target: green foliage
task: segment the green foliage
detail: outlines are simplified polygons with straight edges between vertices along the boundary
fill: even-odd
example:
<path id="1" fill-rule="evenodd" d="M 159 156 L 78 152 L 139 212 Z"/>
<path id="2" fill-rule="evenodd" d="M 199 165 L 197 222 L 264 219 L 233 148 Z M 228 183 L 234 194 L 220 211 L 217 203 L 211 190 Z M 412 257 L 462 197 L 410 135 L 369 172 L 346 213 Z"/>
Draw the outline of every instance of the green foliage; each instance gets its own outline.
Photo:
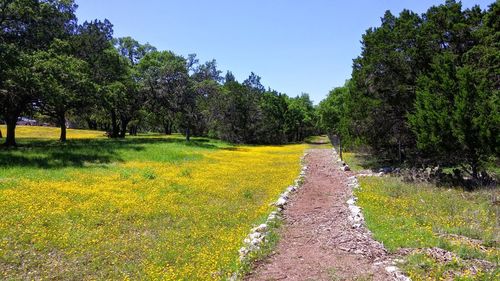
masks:
<path id="1" fill-rule="evenodd" d="M 31 103 L 38 98 L 35 88 L 35 82 L 32 76 L 33 53 L 50 45 L 55 38 L 68 38 L 75 23 L 75 17 L 74 13 L 76 6 L 73 1 L 25 0 L 9 0 L 1 3 L 0 24 L 0 58 L 1 62 L 0 73 L 0 113 L 4 118 L 8 127 L 7 132 L 6 145 L 10 146 L 15 145 L 15 128 L 18 117 L 25 111 L 29 110 Z"/>
<path id="2" fill-rule="evenodd" d="M 410 165 L 421 164 L 439 164 L 449 166 L 461 166 L 476 179 L 482 178 L 485 165 L 499 155 L 500 139 L 499 88 L 500 36 L 498 15 L 499 5 L 497 0 L 484 12 L 477 6 L 463 10 L 460 2 L 450 0 L 441 5 L 430 7 L 422 16 L 404 9 L 397 17 L 388 11 L 384 14 L 379 27 L 368 29 L 362 39 L 362 54 L 354 60 L 352 78 L 346 86 L 335 89 L 318 105 L 319 127 L 324 131 L 341 135 L 348 146 L 359 143 L 368 144 L 375 156 L 395 162 L 407 161 Z"/>
<path id="3" fill-rule="evenodd" d="M 66 138 L 65 130 L 66 128 L 66 117 L 69 112 L 73 110 L 89 106 L 95 99 L 93 95 L 95 88 L 93 83 L 90 78 L 88 66 L 86 62 L 73 56 L 65 54 L 58 49 L 66 49 L 70 45 L 65 42 L 56 39 L 49 51 L 39 51 L 34 56 L 33 70 L 35 71 L 36 88 L 39 93 L 39 106 L 43 113 L 54 118 L 62 129 L 60 140 L 65 142 Z"/>
<path id="4" fill-rule="evenodd" d="M 270 90 L 266 92 L 259 76 L 252 72 L 247 80 L 240 84 L 230 72 L 223 78 L 215 60 L 200 64 L 194 53 L 185 58 L 168 51 L 159 51 L 149 44 L 142 44 L 130 37 L 113 38 L 113 25 L 107 20 L 95 20 L 77 24 L 75 13 L 77 7 L 72 0 L 11 0 L 2 2 L 0 16 L 0 114 L 7 124 L 7 145 L 15 145 L 15 124 L 21 115 L 34 116 L 47 121 L 53 121 L 61 126 L 61 140 L 65 141 L 66 121 L 81 127 L 106 130 L 111 138 L 125 137 L 127 131 L 134 135 L 139 131 L 161 131 L 167 134 L 174 132 L 184 132 L 188 141 L 191 135 L 204 136 L 208 135 L 239 143 L 281 143 L 300 141 L 314 131 L 315 116 L 311 101 L 305 96 L 290 99 L 285 95 Z"/>
<path id="5" fill-rule="evenodd" d="M 435 55 L 432 63 L 428 72 L 420 76 L 418 82 L 414 113 L 409 115 L 409 121 L 416 136 L 418 148 L 426 152 L 433 161 L 450 165 L 464 165 L 475 180 L 479 178 L 491 156 L 498 155 L 500 114 L 498 110 L 499 104 L 498 80 L 490 79 L 494 67 L 478 58 L 478 54 L 485 55 L 490 52 L 490 59 L 494 61 L 500 52 L 498 46 L 491 48 L 490 35 L 486 35 L 482 29 L 493 30 L 484 24 L 476 33 L 478 43 L 468 51 L 464 53 L 448 51 Z M 488 19 L 490 14 L 486 14 L 483 18 Z"/>

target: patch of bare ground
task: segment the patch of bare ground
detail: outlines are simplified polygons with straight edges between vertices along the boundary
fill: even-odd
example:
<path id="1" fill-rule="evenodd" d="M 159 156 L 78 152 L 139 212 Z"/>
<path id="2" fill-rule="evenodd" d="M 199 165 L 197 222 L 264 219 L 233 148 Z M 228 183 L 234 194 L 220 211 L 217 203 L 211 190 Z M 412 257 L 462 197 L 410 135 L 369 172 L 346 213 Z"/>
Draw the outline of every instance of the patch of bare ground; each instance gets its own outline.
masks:
<path id="1" fill-rule="evenodd" d="M 341 171 L 334 161 L 331 149 L 311 149 L 305 159 L 308 168 L 304 184 L 294 197 L 290 200 L 284 211 L 284 225 L 280 232 L 280 240 L 274 252 L 268 257 L 254 265 L 254 269 L 244 280 L 391 280 L 392 276 L 384 270 L 389 257 L 383 246 L 372 238 L 368 230 L 364 227 L 354 228 L 348 218 L 350 214 L 346 201 L 352 196 L 352 190 L 347 186 L 349 174 Z"/>

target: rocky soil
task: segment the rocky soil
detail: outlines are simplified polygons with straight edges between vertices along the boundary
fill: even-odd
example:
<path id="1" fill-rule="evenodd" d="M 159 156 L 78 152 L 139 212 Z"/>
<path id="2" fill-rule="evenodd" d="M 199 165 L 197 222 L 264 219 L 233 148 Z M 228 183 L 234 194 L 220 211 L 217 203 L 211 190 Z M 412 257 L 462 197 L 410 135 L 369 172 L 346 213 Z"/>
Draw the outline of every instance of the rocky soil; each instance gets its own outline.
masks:
<path id="1" fill-rule="evenodd" d="M 307 167 L 304 184 L 288 202 L 283 213 L 284 225 L 280 232 L 281 239 L 275 250 L 268 258 L 255 264 L 254 270 L 244 280 L 393 280 L 395 273 L 389 273 L 386 268 L 392 268 L 390 258 L 383 246 L 372 238 L 370 232 L 362 225 L 357 225 L 352 219 L 352 212 L 346 202 L 352 199 L 352 174 L 342 171 L 331 149 L 311 149 L 305 159 Z"/>

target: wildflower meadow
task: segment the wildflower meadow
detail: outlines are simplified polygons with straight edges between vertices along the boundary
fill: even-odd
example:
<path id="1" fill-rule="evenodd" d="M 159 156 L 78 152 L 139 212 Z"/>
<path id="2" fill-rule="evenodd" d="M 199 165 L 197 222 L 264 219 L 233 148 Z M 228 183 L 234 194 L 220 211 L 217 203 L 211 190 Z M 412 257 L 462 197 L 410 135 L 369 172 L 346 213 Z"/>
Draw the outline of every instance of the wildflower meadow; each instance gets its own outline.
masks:
<path id="1" fill-rule="evenodd" d="M 20 146 L 16 149 L 0 151 L 0 263 L 0 279 L 62 279 L 85 280 L 103 279 L 160 280 L 216 280 L 226 278 L 239 267 L 238 250 L 250 228 L 263 221 L 273 208 L 271 204 L 284 189 L 297 177 L 305 145 L 267 146 L 234 146 L 206 139 L 197 139 L 187 142 L 176 136 L 155 136 L 133 137 L 123 140 L 113 140 L 102 137 L 102 132 L 68 130 L 69 143 L 62 144 L 55 141 L 58 135 L 54 128 L 22 127 L 18 129 Z"/>

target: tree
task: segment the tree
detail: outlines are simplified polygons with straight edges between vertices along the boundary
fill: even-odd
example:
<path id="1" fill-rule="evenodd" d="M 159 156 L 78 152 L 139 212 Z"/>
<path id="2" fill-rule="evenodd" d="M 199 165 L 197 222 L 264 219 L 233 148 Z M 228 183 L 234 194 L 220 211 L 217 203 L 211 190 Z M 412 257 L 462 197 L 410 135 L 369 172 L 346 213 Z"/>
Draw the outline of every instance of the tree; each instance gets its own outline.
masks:
<path id="1" fill-rule="evenodd" d="M 10 146 L 16 145 L 15 136 L 15 129 L 17 120 L 23 112 L 29 109 L 33 101 L 37 100 L 31 69 L 33 61 L 33 53 L 50 45 L 54 38 L 64 39 L 69 37 L 76 23 L 76 18 L 74 14 L 76 7 L 73 1 L 37 0 L 11 0 L 1 2 L 0 21 L 1 26 L 0 33 L 0 109 L 7 125 L 7 136 L 5 145 Z"/>
<path id="2" fill-rule="evenodd" d="M 315 117 L 313 104 L 308 94 L 302 93 L 301 95 L 294 98 L 288 98 L 288 109 L 285 115 L 285 131 L 288 137 L 288 141 L 295 142 L 302 141 L 306 137 L 310 135 L 314 130 L 316 121 Z"/>
<path id="3" fill-rule="evenodd" d="M 257 93 L 262 93 L 265 91 L 265 87 L 261 84 L 260 79 L 261 81 L 261 77 L 257 75 L 253 72 L 252 71 L 250 75 L 243 83 L 243 85 L 254 91 L 259 92 Z"/>
<path id="4" fill-rule="evenodd" d="M 257 129 L 257 143 L 274 144 L 283 144 L 287 142 L 286 131 L 285 133 L 286 125 L 285 127 L 286 122 L 285 118 L 288 107 L 286 95 L 273 91 L 268 91 L 263 93 L 260 100 L 259 108 L 262 116 Z"/>
<path id="5" fill-rule="evenodd" d="M 88 66 L 86 62 L 70 55 L 64 54 L 68 50 L 69 44 L 59 40 L 55 40 L 52 47 L 47 51 L 40 51 L 35 54 L 34 59 L 34 65 L 33 69 L 36 77 L 37 84 L 37 91 L 39 92 L 37 105 L 43 113 L 54 118 L 61 128 L 60 141 L 65 143 L 66 139 L 66 119 L 68 112 L 81 108 L 85 108 L 96 100 L 92 95 L 95 89 L 90 79 Z"/>
<path id="6" fill-rule="evenodd" d="M 193 89 L 195 96 L 195 109 L 192 117 L 194 134 L 199 135 L 208 135 L 215 136 L 217 118 L 220 117 L 220 111 L 219 102 L 221 90 L 221 84 L 224 79 L 221 75 L 222 71 L 218 70 L 216 61 L 212 60 L 193 68 L 191 79 Z"/>
<path id="7" fill-rule="evenodd" d="M 227 71 L 227 72 L 224 79 L 225 83 L 232 82 L 236 82 L 236 78 L 235 77 L 231 71 Z"/>
<path id="8" fill-rule="evenodd" d="M 9 51 L 4 49 L 1 60 L 4 62 L 8 62 L 9 66 L 0 70 L 1 74 L 0 87 L 0 110 L 4 118 L 7 128 L 6 140 L 5 145 L 8 146 L 16 146 L 15 133 L 16 125 L 19 118 L 24 111 L 28 110 L 30 104 L 35 100 L 36 96 L 33 86 L 35 84 L 30 67 L 32 62 L 32 56 L 19 52 L 12 45 Z M 16 53 L 13 55 L 9 52 Z"/>
<path id="9" fill-rule="evenodd" d="M 147 92 L 148 96 L 148 106 L 156 115 L 158 120 L 162 122 L 166 132 L 169 133 L 172 125 L 175 121 L 181 127 L 185 129 L 186 135 L 186 139 L 189 139 L 192 126 L 194 108 L 196 103 L 195 93 L 193 91 L 188 72 L 188 63 L 183 57 L 178 56 L 171 52 L 163 51 L 165 52 L 152 52 L 146 55 L 140 62 L 138 66 L 138 70 L 141 74 L 140 82 L 142 90 Z"/>
<path id="10" fill-rule="evenodd" d="M 412 110 L 414 98 L 415 82 L 419 70 L 420 58 L 417 54 L 418 49 L 417 45 L 418 33 L 421 22 L 419 15 L 407 10 L 403 10 L 398 18 L 387 11 L 382 19 L 381 27 L 369 29 L 363 36 L 363 48 L 362 55 L 354 60 L 351 92 L 352 98 L 349 98 L 357 105 L 352 107 L 353 125 L 357 126 L 355 131 L 374 149 L 374 153 L 386 157 L 395 158 L 401 154 L 401 149 L 413 147 L 413 137 L 407 125 L 406 115 Z"/>
<path id="11" fill-rule="evenodd" d="M 142 93 L 139 89 L 138 81 L 140 80 L 140 74 L 137 68 L 139 61 L 147 54 L 156 50 L 156 48 L 147 43 L 143 45 L 137 41 L 130 37 L 123 37 L 115 40 L 115 47 L 122 56 L 128 60 L 130 69 L 131 79 L 124 81 L 126 88 L 126 92 L 123 96 L 121 102 L 120 109 L 118 110 L 120 118 L 120 127 L 119 137 L 124 138 L 126 133 L 128 124 L 137 116 L 140 109 L 142 108 L 147 96 Z M 134 131 L 138 130 L 136 129 L 130 131 Z"/>
<path id="12" fill-rule="evenodd" d="M 123 37 L 114 40 L 115 45 L 121 55 L 128 59 L 132 65 L 136 65 L 148 52 L 156 51 L 156 48 L 147 43 L 143 45 L 134 39 L 130 37 Z"/>
<path id="13" fill-rule="evenodd" d="M 319 117 L 319 124 L 320 128 L 329 134 L 335 133 L 340 134 L 342 130 L 342 126 L 341 123 L 346 116 L 345 109 L 347 96 L 348 98 L 349 91 L 347 86 L 339 87 L 331 90 L 326 98 L 320 102 L 317 109 Z"/>
<path id="14" fill-rule="evenodd" d="M 219 118 L 217 121 L 217 125 L 218 137 L 224 140 L 235 143 L 255 143 L 256 139 L 256 128 L 261 116 L 258 104 L 257 96 L 252 93 L 249 88 L 237 82 L 226 82 L 220 95 L 220 101 L 221 105 Z"/>
<path id="15" fill-rule="evenodd" d="M 475 181 L 479 182 L 484 174 L 485 164 L 489 161 L 489 157 L 498 157 L 500 144 L 500 120 L 499 107 L 500 103 L 499 90 L 500 80 L 498 76 L 499 71 L 500 51 L 498 40 L 500 36 L 498 14 L 500 4 L 494 3 L 483 17 L 482 24 L 466 37 L 474 37 L 466 42 L 457 41 L 453 44 L 460 47 L 451 48 L 451 44 L 446 44 L 446 51 L 435 56 L 429 72 L 419 78 L 417 94 L 414 113 L 409 115 L 412 128 L 416 134 L 418 147 L 427 154 L 426 158 L 437 164 L 461 165 L 464 171 L 470 174 Z M 465 12 L 471 16 L 467 17 L 467 21 L 477 25 L 477 8 Z M 472 44 L 464 49 L 463 43 Z"/>
<path id="16" fill-rule="evenodd" d="M 420 77 L 414 113 L 410 115 L 410 123 L 417 137 L 418 148 L 427 153 L 427 158 L 438 164 L 460 165 L 476 180 L 480 180 L 480 172 L 484 170 L 484 165 L 490 156 L 498 154 L 500 116 L 498 112 L 499 104 L 498 90 L 488 87 L 488 82 L 482 70 L 474 70 L 469 66 L 457 67 L 455 61 L 457 57 L 449 52 L 435 58 L 430 75 Z"/>
<path id="17" fill-rule="evenodd" d="M 111 118 L 111 138 L 125 137 L 127 125 L 131 119 L 131 115 L 136 108 L 134 106 L 138 104 L 136 100 L 137 97 L 135 89 L 135 85 L 132 76 L 130 65 L 127 59 L 121 56 L 115 48 L 111 47 L 103 52 L 98 61 L 98 68 L 105 73 L 101 78 L 100 84 L 101 88 L 99 93 L 102 104 L 101 105 L 108 113 Z"/>
<path id="18" fill-rule="evenodd" d="M 218 83 L 222 82 L 224 79 L 221 75 L 222 71 L 218 70 L 217 67 L 217 63 L 215 59 L 214 59 L 196 67 L 192 76 L 192 77 L 195 81 L 200 82 L 206 80 L 210 80 L 214 81 Z"/>
<path id="19" fill-rule="evenodd" d="M 474 34 L 481 25 L 483 13 L 478 6 L 463 10 L 460 2 L 449 0 L 444 4 L 430 8 L 421 16 L 407 10 L 402 11 L 397 17 L 387 11 L 382 19 L 381 27 L 367 29 L 362 41 L 363 46 L 362 55 L 354 60 L 352 78 L 349 97 L 351 121 L 349 126 L 351 131 L 373 148 L 373 153 L 390 160 L 404 160 L 407 155 L 418 155 L 418 149 L 414 132 L 407 117 L 414 112 L 419 77 L 429 74 L 436 56 L 448 53 L 457 57 L 454 63 L 457 68 L 463 64 L 462 58 L 472 47 L 477 45 L 479 37 Z"/>

